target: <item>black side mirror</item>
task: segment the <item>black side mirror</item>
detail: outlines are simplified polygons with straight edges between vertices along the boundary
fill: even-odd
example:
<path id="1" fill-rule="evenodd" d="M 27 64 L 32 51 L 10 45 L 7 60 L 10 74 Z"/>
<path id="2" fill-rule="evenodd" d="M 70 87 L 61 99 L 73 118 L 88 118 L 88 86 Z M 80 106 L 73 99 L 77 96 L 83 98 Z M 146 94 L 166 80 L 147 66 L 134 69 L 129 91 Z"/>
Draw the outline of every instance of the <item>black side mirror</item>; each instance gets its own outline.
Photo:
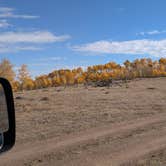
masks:
<path id="1" fill-rule="evenodd" d="M 15 114 L 14 105 L 12 89 L 10 84 L 6 79 L 2 78 L 0 78 L 0 153 L 4 152 L 12 148 L 15 142 Z"/>

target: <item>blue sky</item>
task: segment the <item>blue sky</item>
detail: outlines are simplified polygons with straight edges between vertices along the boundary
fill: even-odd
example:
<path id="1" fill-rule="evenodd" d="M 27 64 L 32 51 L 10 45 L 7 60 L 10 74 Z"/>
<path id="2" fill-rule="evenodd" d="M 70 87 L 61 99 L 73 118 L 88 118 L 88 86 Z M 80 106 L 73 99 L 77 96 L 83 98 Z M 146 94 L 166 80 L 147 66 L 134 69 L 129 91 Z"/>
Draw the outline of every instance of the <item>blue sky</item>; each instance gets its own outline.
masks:
<path id="1" fill-rule="evenodd" d="M 166 4 L 166 0 L 49 0 L 45 1 L 39 0 L 0 0 L 0 59 L 7 58 L 15 65 L 15 69 L 17 70 L 21 64 L 27 64 L 33 77 L 40 74 L 48 73 L 55 69 L 64 68 L 71 68 L 79 66 L 85 67 L 89 65 L 106 63 L 110 61 L 116 61 L 117 63 L 121 63 L 127 59 L 132 60 L 137 58 L 148 57 L 154 59 L 158 59 L 161 57 L 166 57 L 166 12 L 165 8 Z"/>

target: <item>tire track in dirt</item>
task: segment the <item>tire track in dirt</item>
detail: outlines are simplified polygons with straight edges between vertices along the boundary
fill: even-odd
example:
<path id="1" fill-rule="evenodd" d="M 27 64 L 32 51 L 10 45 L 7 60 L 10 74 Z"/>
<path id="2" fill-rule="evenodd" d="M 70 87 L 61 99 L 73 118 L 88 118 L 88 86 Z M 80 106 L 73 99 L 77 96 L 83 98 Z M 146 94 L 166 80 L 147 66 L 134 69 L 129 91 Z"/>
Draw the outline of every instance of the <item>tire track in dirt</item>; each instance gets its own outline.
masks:
<path id="1" fill-rule="evenodd" d="M 166 147 L 166 136 L 161 136 L 154 138 L 147 138 L 149 139 L 144 138 L 141 142 L 136 145 L 130 147 L 129 145 L 128 148 L 128 149 L 118 154 L 118 156 L 115 161 L 115 159 L 113 159 L 113 163 L 115 163 L 115 165 L 121 165 L 126 163 L 127 166 L 130 162 L 132 165 L 132 161 L 138 160 L 142 157 L 143 157 L 148 154 L 154 152 L 158 150 L 160 150 Z"/>
<path id="2" fill-rule="evenodd" d="M 123 139 L 122 143 L 120 140 L 118 146 L 115 146 L 118 144 L 114 142 L 112 142 L 109 144 L 107 144 L 108 147 L 105 146 L 105 150 L 101 145 L 99 149 L 99 147 L 95 147 L 96 150 L 98 148 L 97 154 L 95 150 L 93 154 L 88 153 L 86 154 L 87 150 L 79 156 L 73 159 L 72 161 L 70 157 L 64 162 L 60 162 L 57 160 L 49 163 L 50 166 L 54 166 L 54 162 L 58 166 L 64 165 L 64 166 L 68 165 L 69 166 L 117 166 L 138 166 L 140 162 L 139 161 L 149 156 L 149 154 L 153 154 L 157 152 L 159 152 L 166 148 L 166 129 L 165 127 L 163 131 L 162 129 L 162 134 L 159 130 L 155 132 L 160 134 L 152 137 L 151 138 L 151 134 L 148 134 L 138 138 L 139 139 L 132 140 L 132 138 L 128 139 L 128 141 L 126 145 L 124 139 Z M 37 162 L 35 163 L 34 161 L 33 165 L 37 164 L 41 166 L 45 166 L 43 165 L 47 163 L 47 161 L 41 165 L 41 164 Z M 145 165 L 148 166 L 155 165 L 153 164 L 147 164 Z M 142 166 L 146 164 L 140 164 L 140 166 Z M 156 162 L 155 166 L 159 165 Z"/>
<path id="3" fill-rule="evenodd" d="M 91 141 L 111 135 L 114 136 L 145 127 L 150 126 L 157 123 L 164 122 L 166 121 L 166 114 L 163 114 L 165 113 L 157 115 L 138 119 L 127 122 L 118 123 L 107 126 L 91 129 L 87 131 L 83 132 L 73 135 L 71 135 L 57 142 L 57 139 L 52 139 L 44 141 L 25 144 L 23 145 L 16 145 L 15 148 L 8 153 L 1 156 L 0 165 L 22 165 L 28 160 L 33 160 L 39 156 L 51 153 L 51 152 L 61 150 L 59 149 L 75 146 Z M 122 164 L 117 162 L 121 161 L 124 162 L 141 155 L 142 154 L 150 153 L 148 152 L 162 147 L 166 145 L 166 137 L 160 137 L 155 140 L 148 143 L 149 139 L 148 138 L 147 142 L 142 141 L 140 144 L 137 144 L 135 149 L 137 149 L 133 151 L 133 145 L 127 149 L 125 149 L 131 152 L 129 152 L 124 156 L 125 151 L 117 153 L 118 158 L 112 158 L 116 164 L 117 165 Z M 153 147 L 152 144 L 156 144 Z M 136 156 L 137 151 L 138 149 L 138 153 Z"/>
<path id="4" fill-rule="evenodd" d="M 104 156 L 96 156 L 96 160 L 94 162 L 95 164 L 93 165 L 98 166 L 130 166 L 128 165 L 132 166 L 137 165 L 136 162 L 142 158 L 143 158 L 149 154 L 162 150 L 166 148 L 166 131 L 165 129 L 165 134 L 159 135 L 152 137 L 146 136 L 148 137 L 144 137 L 134 140 L 134 145 L 132 141 L 132 143 L 128 143 L 125 149 L 123 146 L 123 144 L 120 151 L 114 152 L 110 155 Z"/>

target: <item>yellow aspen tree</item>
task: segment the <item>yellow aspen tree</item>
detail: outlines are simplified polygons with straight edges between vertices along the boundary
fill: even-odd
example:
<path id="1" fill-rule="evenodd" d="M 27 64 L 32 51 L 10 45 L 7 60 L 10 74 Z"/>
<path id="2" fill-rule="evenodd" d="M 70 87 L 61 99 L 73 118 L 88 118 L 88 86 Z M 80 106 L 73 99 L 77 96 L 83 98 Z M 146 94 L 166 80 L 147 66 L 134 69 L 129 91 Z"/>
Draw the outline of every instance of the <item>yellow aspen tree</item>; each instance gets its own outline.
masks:
<path id="1" fill-rule="evenodd" d="M 20 90 L 19 87 L 20 89 L 20 83 L 18 81 L 14 81 L 13 83 L 12 81 L 12 88 L 15 93 L 17 91 Z"/>
<path id="2" fill-rule="evenodd" d="M 18 80 L 20 81 L 21 87 L 22 90 L 27 88 L 27 84 L 28 86 L 28 87 L 30 86 L 26 83 L 29 81 L 30 83 L 31 78 L 26 64 L 22 64 L 24 65 L 21 65 L 20 69 L 18 71 Z M 32 86 L 32 83 L 31 84 Z"/>
<path id="3" fill-rule="evenodd" d="M 9 60 L 5 59 L 3 59 L 0 63 L 0 77 L 6 78 L 7 79 L 12 83 L 14 81 L 15 77 L 15 73 L 13 69 L 13 65 L 11 64 Z"/>
<path id="4" fill-rule="evenodd" d="M 34 89 L 35 85 L 33 80 L 31 78 L 27 78 L 23 86 L 23 89 L 30 90 Z"/>
<path id="5" fill-rule="evenodd" d="M 55 86 L 60 86 L 61 84 L 61 82 L 60 77 L 54 77 L 52 80 L 52 85 Z"/>

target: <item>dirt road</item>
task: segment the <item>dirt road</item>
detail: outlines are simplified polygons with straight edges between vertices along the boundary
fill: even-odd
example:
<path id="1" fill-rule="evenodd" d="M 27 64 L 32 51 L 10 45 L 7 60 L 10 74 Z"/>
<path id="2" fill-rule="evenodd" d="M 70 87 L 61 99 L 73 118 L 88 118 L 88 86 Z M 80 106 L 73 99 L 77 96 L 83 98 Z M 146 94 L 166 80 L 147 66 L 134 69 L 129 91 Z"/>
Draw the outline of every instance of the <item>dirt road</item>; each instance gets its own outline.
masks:
<path id="1" fill-rule="evenodd" d="M 0 165 L 6 166 L 15 165 L 26 165 L 30 166 L 34 165 L 77 166 L 84 166 L 137 165 L 166 165 L 166 101 L 166 95 L 165 78 L 159 78 L 157 79 L 147 79 L 136 81 L 129 83 L 129 88 L 121 87 L 114 87 L 109 89 L 105 88 L 94 88 L 84 89 L 84 87 L 63 89 L 52 88 L 43 90 L 25 92 L 15 94 L 17 113 L 17 142 L 15 147 L 8 153 L 1 156 Z"/>

